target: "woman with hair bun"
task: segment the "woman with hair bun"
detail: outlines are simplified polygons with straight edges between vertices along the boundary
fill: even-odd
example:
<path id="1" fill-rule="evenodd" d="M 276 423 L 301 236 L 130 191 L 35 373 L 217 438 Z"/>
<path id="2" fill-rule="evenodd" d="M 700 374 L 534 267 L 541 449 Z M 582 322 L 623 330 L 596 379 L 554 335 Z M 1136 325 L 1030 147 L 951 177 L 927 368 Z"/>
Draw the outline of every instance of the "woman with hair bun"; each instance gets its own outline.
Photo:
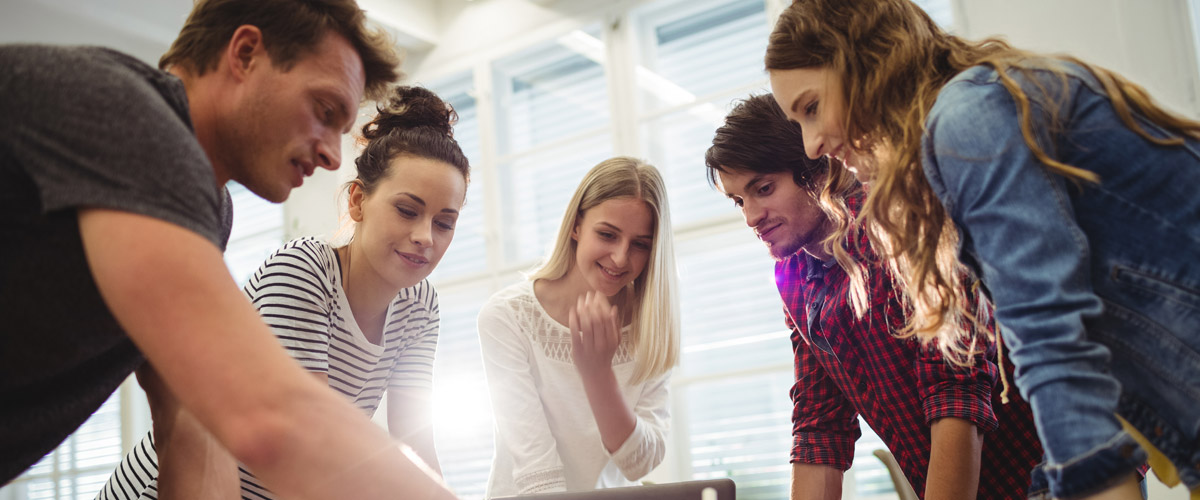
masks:
<path id="1" fill-rule="evenodd" d="M 292 240 L 268 258 L 242 290 L 296 361 L 369 415 L 374 413 L 386 391 L 388 429 L 393 438 L 406 444 L 435 471 L 439 470 L 433 443 L 430 404 L 433 361 L 439 326 L 438 295 L 426 279 L 442 258 L 453 238 L 469 180 L 469 164 L 451 132 L 456 116 L 452 108 L 427 88 L 398 86 L 378 108 L 378 115 L 361 130 L 365 147 L 356 162 L 358 176 L 348 184 L 348 215 L 355 222 L 352 239 L 341 247 L 310 237 Z M 157 465 L 152 435 L 148 434 L 123 460 L 97 499 L 157 498 Z M 239 467 L 243 498 L 274 498 L 245 468 Z"/>

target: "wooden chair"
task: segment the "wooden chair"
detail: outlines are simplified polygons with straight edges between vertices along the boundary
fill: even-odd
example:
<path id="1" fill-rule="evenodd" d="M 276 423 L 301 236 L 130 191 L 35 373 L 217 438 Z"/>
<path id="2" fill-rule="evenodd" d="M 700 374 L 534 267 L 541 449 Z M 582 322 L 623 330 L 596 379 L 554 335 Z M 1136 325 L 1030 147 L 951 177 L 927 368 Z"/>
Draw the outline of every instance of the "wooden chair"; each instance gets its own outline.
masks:
<path id="1" fill-rule="evenodd" d="M 918 500 L 918 497 L 911 485 L 908 482 L 894 456 L 887 449 L 877 449 L 872 452 L 876 457 L 884 463 L 893 482 L 895 490 L 900 500 Z"/>

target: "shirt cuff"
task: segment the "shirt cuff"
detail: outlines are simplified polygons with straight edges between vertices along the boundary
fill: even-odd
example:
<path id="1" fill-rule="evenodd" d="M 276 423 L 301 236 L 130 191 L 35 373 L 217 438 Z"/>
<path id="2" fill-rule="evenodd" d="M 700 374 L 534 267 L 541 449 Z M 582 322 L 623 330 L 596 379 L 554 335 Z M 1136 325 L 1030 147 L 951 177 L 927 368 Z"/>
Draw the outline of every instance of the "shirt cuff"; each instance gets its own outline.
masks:
<path id="1" fill-rule="evenodd" d="M 923 406 L 927 425 L 940 418 L 959 418 L 973 423 L 980 432 L 990 432 L 995 430 L 999 424 L 992 407 L 990 387 L 982 385 L 972 387 L 958 386 L 944 389 L 924 399 Z"/>
<path id="2" fill-rule="evenodd" d="M 816 465 L 823 465 L 833 467 L 844 472 L 850 468 L 853 460 L 855 439 L 848 436 L 822 433 L 802 432 L 794 435 L 794 440 L 789 462 Z"/>
<path id="3" fill-rule="evenodd" d="M 1122 431 L 1106 443 L 1062 464 L 1042 464 L 1034 470 L 1032 484 L 1030 490 L 1030 498 L 1037 498 L 1048 489 L 1051 498 L 1070 499 L 1094 494 L 1115 485 L 1130 473 L 1138 470 L 1139 466 L 1147 460 L 1147 454 L 1127 432 Z"/>
<path id="4" fill-rule="evenodd" d="M 661 460 L 661 454 L 662 448 L 654 444 L 648 436 L 652 434 L 649 425 L 640 418 L 636 418 L 634 429 L 618 449 L 611 453 L 605 452 L 626 478 L 631 481 L 638 481 L 656 467 Z"/>
<path id="5" fill-rule="evenodd" d="M 562 466 L 554 468 L 542 470 L 523 475 L 514 479 L 514 482 L 518 488 L 520 495 L 536 493 L 555 492 L 559 492 L 566 491 L 565 479 Z"/>

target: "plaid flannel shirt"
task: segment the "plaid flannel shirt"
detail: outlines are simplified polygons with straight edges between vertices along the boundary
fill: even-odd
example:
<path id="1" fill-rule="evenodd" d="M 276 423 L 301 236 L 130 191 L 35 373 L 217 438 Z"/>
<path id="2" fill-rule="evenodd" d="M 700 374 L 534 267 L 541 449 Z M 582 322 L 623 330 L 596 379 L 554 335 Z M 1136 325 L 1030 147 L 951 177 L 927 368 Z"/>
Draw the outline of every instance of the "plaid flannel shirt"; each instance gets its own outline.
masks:
<path id="1" fill-rule="evenodd" d="M 891 275 L 870 252 L 866 233 L 857 233 L 857 245 L 844 245 L 867 269 L 868 312 L 857 319 L 849 302 L 850 278 L 837 264 L 828 265 L 802 251 L 776 265 L 776 282 L 784 303 L 794 351 L 796 381 L 790 393 L 794 404 L 792 463 L 828 465 L 844 471 L 851 466 L 855 441 L 861 434 L 857 418 L 860 414 L 893 453 L 915 491 L 923 498 L 931 447 L 931 422 L 942 417 L 962 418 L 975 424 L 984 435 L 978 499 L 1023 499 L 1030 483 L 1030 470 L 1042 460 L 1042 452 L 1028 405 L 1010 388 L 1008 405 L 1000 403 L 997 365 L 993 347 L 970 368 L 955 367 L 945 360 L 935 346 L 923 347 L 915 339 L 898 339 L 893 334 L 904 325 L 905 313 L 892 288 Z M 859 198 L 848 199 L 852 212 L 859 210 Z M 1010 380 L 1012 367 L 1006 363 Z"/>

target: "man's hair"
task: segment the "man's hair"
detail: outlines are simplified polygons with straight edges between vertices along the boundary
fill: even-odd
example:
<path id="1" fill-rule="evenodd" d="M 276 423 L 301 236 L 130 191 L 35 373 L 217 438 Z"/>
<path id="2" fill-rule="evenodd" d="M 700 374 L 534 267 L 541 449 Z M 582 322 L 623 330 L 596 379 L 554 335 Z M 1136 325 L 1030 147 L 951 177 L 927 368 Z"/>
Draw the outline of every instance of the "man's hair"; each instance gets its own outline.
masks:
<path id="1" fill-rule="evenodd" d="M 789 121 L 770 93 L 750 97 L 737 103 L 721 127 L 717 129 L 710 148 L 706 151 L 705 158 L 710 185 L 717 186 L 719 173 L 734 170 L 759 173 L 791 172 L 795 184 L 807 190 L 814 191 L 820 188 L 816 183 L 824 178 L 829 169 L 829 160 L 825 157 L 814 160 L 807 157 L 799 124 Z"/>
<path id="2" fill-rule="evenodd" d="M 200 76 L 216 68 L 220 55 L 240 26 L 251 25 L 262 31 L 264 43 L 273 65 L 286 71 L 310 51 L 330 32 L 343 36 L 357 52 L 362 61 L 365 75 L 365 97 L 373 100 L 386 94 L 389 84 L 400 78 L 398 67 L 401 60 L 388 36 L 381 31 L 368 29 L 365 25 L 366 16 L 354 0 L 198 0 L 174 43 L 158 62 L 162 70 L 178 64 Z"/>

